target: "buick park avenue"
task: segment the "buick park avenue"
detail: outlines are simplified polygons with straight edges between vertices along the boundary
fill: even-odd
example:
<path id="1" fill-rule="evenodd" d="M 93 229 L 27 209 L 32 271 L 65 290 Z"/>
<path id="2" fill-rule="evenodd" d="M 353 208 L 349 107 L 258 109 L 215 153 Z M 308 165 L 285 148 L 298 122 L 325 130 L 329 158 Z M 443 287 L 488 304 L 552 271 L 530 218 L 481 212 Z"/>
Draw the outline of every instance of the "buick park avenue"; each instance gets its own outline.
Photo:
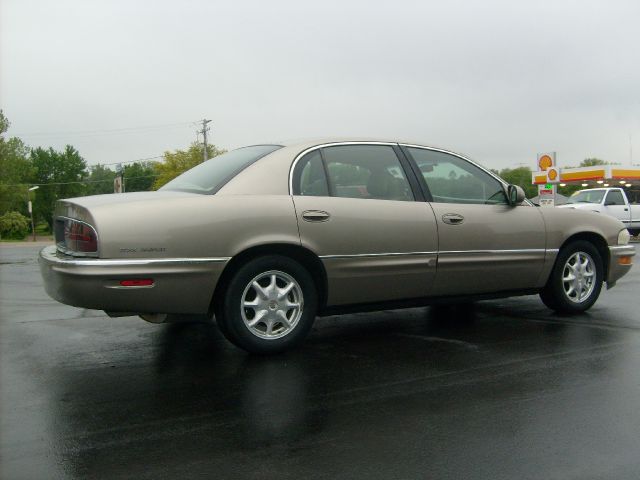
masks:
<path id="1" fill-rule="evenodd" d="M 539 293 L 547 307 L 563 313 L 582 313 L 595 303 L 605 282 L 610 288 L 630 269 L 635 252 L 624 225 L 617 219 L 584 211 L 535 207 L 527 201 L 521 188 L 510 184 L 463 156 L 441 149 L 389 141 L 353 141 L 258 145 L 239 148 L 205 162 L 175 178 L 157 191 L 93 196 L 58 201 L 55 213 L 55 245 L 42 249 L 39 260 L 46 290 L 53 299 L 73 306 L 104 310 L 111 316 L 137 315 L 158 323 L 171 316 L 207 315 L 215 318 L 223 334 L 237 346 L 253 353 L 273 353 L 297 345 L 305 338 L 317 316 L 349 310 L 383 309 Z"/>

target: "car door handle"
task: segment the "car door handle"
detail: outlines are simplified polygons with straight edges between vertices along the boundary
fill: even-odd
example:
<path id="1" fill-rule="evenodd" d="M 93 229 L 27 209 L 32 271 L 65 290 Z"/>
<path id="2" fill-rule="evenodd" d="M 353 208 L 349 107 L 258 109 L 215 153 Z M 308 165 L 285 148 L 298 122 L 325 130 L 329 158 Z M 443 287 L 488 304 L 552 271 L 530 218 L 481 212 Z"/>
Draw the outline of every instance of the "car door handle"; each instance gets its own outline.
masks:
<path id="1" fill-rule="evenodd" d="M 449 214 L 444 214 L 442 217 L 442 221 L 445 223 L 453 225 L 463 224 L 464 218 L 462 215 L 453 213 L 447 213 Z"/>
<path id="2" fill-rule="evenodd" d="M 330 216 L 329 212 L 317 210 L 307 210 L 302 213 L 302 218 L 307 221 L 314 222 L 321 222 L 329 220 Z"/>
<path id="3" fill-rule="evenodd" d="M 628 211 L 629 209 L 628 208 L 624 208 L 624 211 Z"/>

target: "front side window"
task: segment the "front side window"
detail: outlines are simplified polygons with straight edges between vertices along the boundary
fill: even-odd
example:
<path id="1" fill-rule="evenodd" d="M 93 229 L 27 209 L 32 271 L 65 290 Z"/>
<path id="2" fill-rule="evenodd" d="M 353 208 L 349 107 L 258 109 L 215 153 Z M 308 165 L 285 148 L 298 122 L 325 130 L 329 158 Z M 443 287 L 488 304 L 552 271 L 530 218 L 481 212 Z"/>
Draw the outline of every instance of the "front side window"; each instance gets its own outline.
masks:
<path id="1" fill-rule="evenodd" d="M 215 157 L 183 173 L 163 186 L 158 190 L 170 190 L 204 194 L 212 194 L 219 190 L 225 184 L 246 167 L 263 157 L 283 147 L 277 145 L 257 145 L 237 149 Z"/>
<path id="2" fill-rule="evenodd" d="M 485 204 L 508 204 L 503 185 L 499 181 L 481 169 L 466 160 L 447 153 L 422 148 L 408 147 L 408 151 L 416 163 L 432 196 L 433 202 L 446 203 Z"/>

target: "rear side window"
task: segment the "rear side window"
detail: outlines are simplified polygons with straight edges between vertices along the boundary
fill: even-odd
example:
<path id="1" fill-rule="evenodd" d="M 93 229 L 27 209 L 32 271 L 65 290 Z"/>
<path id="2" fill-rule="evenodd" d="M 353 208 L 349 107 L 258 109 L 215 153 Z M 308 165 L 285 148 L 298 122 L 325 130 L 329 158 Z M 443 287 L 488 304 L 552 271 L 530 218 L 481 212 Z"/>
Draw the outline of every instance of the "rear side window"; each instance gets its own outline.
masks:
<path id="1" fill-rule="evenodd" d="M 257 145 L 237 149 L 215 157 L 183 173 L 163 186 L 159 190 L 181 191 L 204 194 L 214 194 L 231 179 L 245 168 L 256 161 L 282 147 L 278 145 Z"/>
<path id="2" fill-rule="evenodd" d="M 391 146 L 381 145 L 343 145 L 323 148 L 322 152 L 328 174 L 330 189 L 333 195 L 339 197 L 389 200 L 402 201 L 413 201 L 414 197 L 411 188 L 396 154 Z"/>
<path id="3" fill-rule="evenodd" d="M 293 195 L 330 196 L 347 198 L 376 199 L 402 201 L 414 201 L 414 196 L 402 166 L 392 146 L 363 144 L 361 145 L 343 145 L 326 147 L 310 152 L 299 161 L 295 168 L 293 178 Z"/>
<path id="4" fill-rule="evenodd" d="M 319 150 L 314 150 L 303 158 L 300 170 L 298 170 L 299 176 L 297 183 L 299 187 L 297 194 L 305 196 L 328 196 L 329 194 L 327 181 L 324 167 L 322 161 L 321 155 Z"/>

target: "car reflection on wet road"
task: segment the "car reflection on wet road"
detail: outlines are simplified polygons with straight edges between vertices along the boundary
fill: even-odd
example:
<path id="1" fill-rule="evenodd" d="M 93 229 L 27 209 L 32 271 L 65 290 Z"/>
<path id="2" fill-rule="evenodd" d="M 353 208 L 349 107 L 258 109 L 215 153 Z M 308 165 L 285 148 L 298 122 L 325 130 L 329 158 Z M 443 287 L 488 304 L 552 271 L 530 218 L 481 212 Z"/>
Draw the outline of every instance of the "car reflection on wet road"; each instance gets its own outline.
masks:
<path id="1" fill-rule="evenodd" d="M 546 478 L 637 478 L 640 471 L 640 298 L 640 269 L 634 268 L 586 314 L 561 318 L 545 308 L 536 296 L 481 302 L 472 306 L 425 308 L 321 318 L 302 348 L 276 357 L 252 357 L 226 343 L 214 323 L 151 325 L 134 318 L 109 318 L 100 312 L 75 309 L 51 301 L 43 291 L 36 260 L 36 246 L 1 245 L 0 288 L 0 478 L 181 478 L 202 475 L 218 478 Z"/>

